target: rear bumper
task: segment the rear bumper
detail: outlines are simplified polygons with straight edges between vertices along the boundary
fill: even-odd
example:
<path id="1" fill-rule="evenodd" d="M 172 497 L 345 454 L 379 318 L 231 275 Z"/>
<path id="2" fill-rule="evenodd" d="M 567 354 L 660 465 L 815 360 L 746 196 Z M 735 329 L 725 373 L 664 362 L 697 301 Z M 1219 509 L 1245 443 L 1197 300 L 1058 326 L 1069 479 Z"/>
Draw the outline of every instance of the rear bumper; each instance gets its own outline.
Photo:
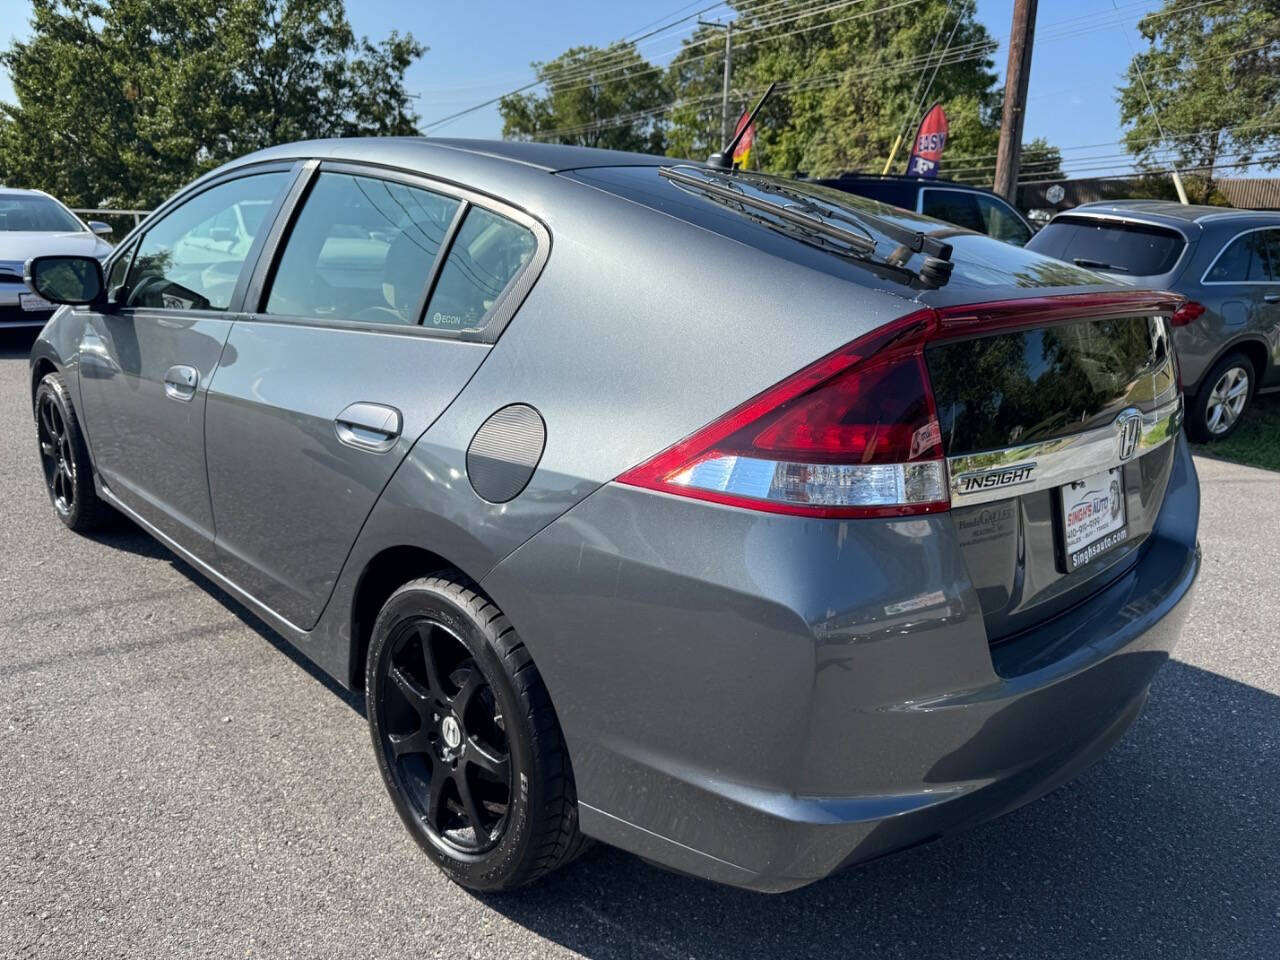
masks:
<path id="1" fill-rule="evenodd" d="M 1185 441 L 1180 438 L 1165 503 L 1140 560 L 1113 583 L 1065 615 L 992 648 L 948 516 L 848 523 L 761 515 L 608 485 L 518 550 L 487 577 L 484 584 L 522 632 L 556 702 L 573 759 L 583 831 L 672 868 L 772 893 L 802 886 L 841 868 L 996 817 L 1051 790 L 1096 759 L 1136 718 L 1152 679 L 1180 635 L 1198 568 L 1198 486 Z"/>

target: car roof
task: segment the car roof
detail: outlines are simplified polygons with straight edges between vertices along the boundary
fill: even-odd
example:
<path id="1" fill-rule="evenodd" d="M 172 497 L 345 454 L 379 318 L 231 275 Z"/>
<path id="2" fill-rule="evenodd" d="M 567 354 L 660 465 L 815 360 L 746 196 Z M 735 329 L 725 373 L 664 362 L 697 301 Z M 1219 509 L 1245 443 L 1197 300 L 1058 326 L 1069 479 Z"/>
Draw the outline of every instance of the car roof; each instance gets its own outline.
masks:
<path id="1" fill-rule="evenodd" d="M 1202 205 L 1183 205 L 1173 200 L 1131 200 L 1090 202 L 1061 212 L 1056 216 L 1087 215 L 1105 215 L 1133 219 L 1143 222 L 1172 227 L 1187 233 L 1187 228 L 1228 221 L 1243 226 L 1249 221 L 1264 223 L 1280 223 L 1280 213 Z"/>
<path id="2" fill-rule="evenodd" d="M 302 141 L 269 148 L 233 161 L 231 165 L 291 157 L 357 157 L 368 162 L 402 158 L 408 151 L 424 160 L 451 154 L 463 153 L 548 172 L 595 167 L 639 165 L 648 166 L 681 162 L 669 157 L 585 147 L 525 141 L 420 137 L 366 137 Z"/>
<path id="3" fill-rule="evenodd" d="M 0 185 L 0 197 L 36 196 L 45 197 L 50 196 L 43 191 L 36 189 L 10 188 Z"/>

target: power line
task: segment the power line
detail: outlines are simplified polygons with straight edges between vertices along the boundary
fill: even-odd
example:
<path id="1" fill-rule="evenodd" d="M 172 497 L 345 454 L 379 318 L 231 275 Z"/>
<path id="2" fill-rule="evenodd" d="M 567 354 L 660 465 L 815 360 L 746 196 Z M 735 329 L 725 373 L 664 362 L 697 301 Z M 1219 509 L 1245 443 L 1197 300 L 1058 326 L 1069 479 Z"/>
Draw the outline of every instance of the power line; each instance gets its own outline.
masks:
<path id="1" fill-rule="evenodd" d="M 540 85 L 543 81 L 539 78 L 534 81 L 507 93 L 495 97 L 425 125 L 423 129 L 428 130 L 450 122 L 475 111 L 494 104 L 498 102 L 505 97 L 519 93 Z M 667 28 L 694 18 L 725 4 L 721 2 L 716 2 L 667 25 Z M 608 45 L 612 47 L 627 42 L 625 38 Z M 650 36 L 659 31 L 654 31 L 644 36 Z M 632 39 L 631 43 L 637 42 Z"/>

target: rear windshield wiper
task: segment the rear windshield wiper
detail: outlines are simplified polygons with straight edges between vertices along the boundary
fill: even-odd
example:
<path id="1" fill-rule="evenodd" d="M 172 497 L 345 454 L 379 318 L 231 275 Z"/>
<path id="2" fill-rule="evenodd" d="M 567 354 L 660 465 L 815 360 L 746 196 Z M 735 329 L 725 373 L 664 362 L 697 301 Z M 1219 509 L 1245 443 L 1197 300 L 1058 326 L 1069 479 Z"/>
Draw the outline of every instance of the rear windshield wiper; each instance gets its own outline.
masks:
<path id="1" fill-rule="evenodd" d="M 690 166 L 660 167 L 659 174 L 676 184 L 697 190 L 714 199 L 767 215 L 796 230 L 789 235 L 827 251 L 886 268 L 900 280 L 930 288 L 942 287 L 949 279 L 954 265 L 950 260 L 952 246 L 918 231 L 912 231 L 871 213 L 838 210 L 821 203 L 811 196 L 767 179 L 746 174 Z M 875 260 L 876 242 L 871 233 L 872 228 L 900 245 L 885 258 Z M 924 254 L 924 262 L 918 271 L 906 267 L 907 262 L 914 253 Z M 744 186 L 778 197 L 778 201 L 749 193 Z M 765 225 L 778 229 L 781 224 L 765 221 Z"/>
<path id="2" fill-rule="evenodd" d="M 1127 268 L 1102 261 L 1088 258 L 1074 258 L 1073 263 L 1078 266 L 1087 268 L 1126 273 L 1130 272 Z"/>

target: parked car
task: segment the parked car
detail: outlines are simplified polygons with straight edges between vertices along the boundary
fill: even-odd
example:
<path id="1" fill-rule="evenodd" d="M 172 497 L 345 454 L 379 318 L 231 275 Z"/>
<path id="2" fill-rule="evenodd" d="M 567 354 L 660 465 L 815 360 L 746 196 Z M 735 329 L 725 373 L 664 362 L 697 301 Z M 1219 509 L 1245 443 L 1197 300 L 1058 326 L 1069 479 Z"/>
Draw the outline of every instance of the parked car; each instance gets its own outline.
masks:
<path id="1" fill-rule="evenodd" d="M 23 264 L 31 257 L 49 254 L 73 254 L 105 258 L 113 247 L 102 238 L 112 233 L 109 224 L 96 221 L 86 224 L 61 203 L 42 191 L 0 188 L 0 328 L 42 326 L 52 314 L 54 306 L 23 287 Z"/>
<path id="2" fill-rule="evenodd" d="M 1181 205 L 1173 202 L 1133 200 L 1086 204 L 1056 216 L 1031 240 L 1031 250 L 1118 276 L 1140 286 L 1176 291 L 1189 299 L 1174 317 L 1174 333 L 1188 405 L 1187 428 L 1194 440 L 1205 441 L 1225 438 L 1237 428 L 1243 413 L 1257 392 L 1280 390 L 1280 213 Z"/>
<path id="3" fill-rule="evenodd" d="M 26 266 L 32 288 L 64 306 L 32 349 L 31 386 L 43 476 L 57 514 L 71 530 L 87 530 L 119 510 L 264 619 L 343 685 L 364 689 L 376 764 L 407 829 L 448 876 L 474 889 L 508 889 L 547 873 L 596 838 L 677 870 L 766 892 L 796 888 L 846 866 L 994 817 L 1045 793 L 1095 760 L 1133 721 L 1183 625 L 1197 568 L 1198 483 L 1185 440 L 1168 323 L 1179 302 L 937 222 L 812 184 L 563 145 L 410 139 L 328 141 L 276 147 L 221 167 L 166 202 L 108 258 L 39 257 Z M 233 256 L 187 240 L 229 209 L 265 206 Z"/>
<path id="4" fill-rule="evenodd" d="M 1020 246 L 1025 245 L 1036 230 L 1011 204 L 990 190 L 960 182 L 903 176 L 881 176 L 847 173 L 834 178 L 818 179 L 812 182 L 873 199 L 897 207 L 913 211 Z"/>

